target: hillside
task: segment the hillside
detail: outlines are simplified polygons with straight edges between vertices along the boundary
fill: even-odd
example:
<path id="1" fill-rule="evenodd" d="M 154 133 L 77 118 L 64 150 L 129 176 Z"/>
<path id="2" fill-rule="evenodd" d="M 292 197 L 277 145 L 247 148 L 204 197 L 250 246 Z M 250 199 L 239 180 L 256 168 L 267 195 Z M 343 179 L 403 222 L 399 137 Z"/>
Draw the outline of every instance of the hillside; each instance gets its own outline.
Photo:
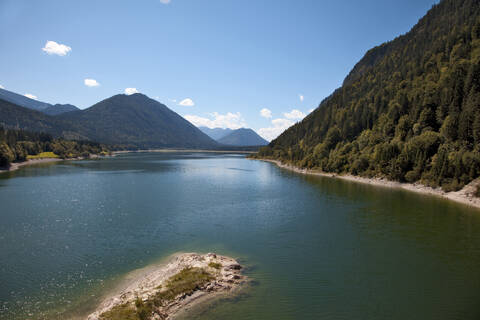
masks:
<path id="1" fill-rule="evenodd" d="M 234 130 L 227 128 L 214 128 L 202 127 L 198 127 L 202 132 L 206 134 L 211 138 L 217 141 L 217 140 L 222 138 L 232 132 Z"/>
<path id="2" fill-rule="evenodd" d="M 418 181 L 431 186 L 441 186 L 446 190 L 456 190 L 480 175 L 480 2 L 476 0 L 444 0 L 434 7 L 406 34 L 368 51 L 346 78 L 342 86 L 322 102 L 318 108 L 299 123 L 291 127 L 259 152 L 258 157 L 273 158 L 302 167 L 315 168 L 327 172 L 350 173 L 355 175 L 385 177 L 391 180 L 414 182 Z"/>
<path id="3" fill-rule="evenodd" d="M 260 137 L 256 132 L 251 129 L 244 128 L 240 128 L 232 131 L 232 132 L 217 140 L 220 144 L 235 146 L 263 146 L 268 144 L 268 141 Z"/>

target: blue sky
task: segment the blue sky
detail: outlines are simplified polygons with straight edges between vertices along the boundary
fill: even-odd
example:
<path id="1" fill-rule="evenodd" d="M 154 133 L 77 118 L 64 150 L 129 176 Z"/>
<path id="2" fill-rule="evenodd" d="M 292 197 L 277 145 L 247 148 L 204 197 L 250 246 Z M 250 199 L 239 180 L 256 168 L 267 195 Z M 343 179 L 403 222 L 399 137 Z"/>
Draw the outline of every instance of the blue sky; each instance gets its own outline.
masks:
<path id="1" fill-rule="evenodd" d="M 115 94 L 138 91 L 158 100 L 197 125 L 237 128 L 243 126 L 252 128 L 269 140 L 313 109 L 336 88 L 340 86 L 345 76 L 368 49 L 407 32 L 437 0 L 365 0 L 361 1 L 319 0 L 86 0 L 79 1 L 53 0 L 0 0 L 0 86 L 17 93 L 34 95 L 39 100 L 51 103 L 71 103 L 83 109 Z"/>

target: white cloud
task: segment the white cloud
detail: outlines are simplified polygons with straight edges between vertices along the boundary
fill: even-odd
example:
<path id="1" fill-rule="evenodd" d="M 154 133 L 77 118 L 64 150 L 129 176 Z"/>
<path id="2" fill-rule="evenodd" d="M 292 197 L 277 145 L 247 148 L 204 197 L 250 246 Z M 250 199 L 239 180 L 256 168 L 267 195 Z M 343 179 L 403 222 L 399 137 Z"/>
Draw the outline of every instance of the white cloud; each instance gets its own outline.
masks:
<path id="1" fill-rule="evenodd" d="M 304 96 L 301 94 L 299 94 L 299 99 L 302 103 L 304 100 Z"/>
<path id="2" fill-rule="evenodd" d="M 302 112 L 296 109 L 294 109 L 287 113 L 283 113 L 283 115 L 286 117 L 284 118 L 295 120 L 299 120 L 303 119 L 306 115 Z"/>
<path id="3" fill-rule="evenodd" d="M 260 110 L 260 115 L 265 118 L 270 118 L 272 117 L 272 113 L 271 110 L 267 109 L 268 108 L 264 108 Z"/>
<path id="4" fill-rule="evenodd" d="M 0 89 L 4 89 L 5 88 L 1 85 L 0 84 Z"/>
<path id="5" fill-rule="evenodd" d="M 94 79 L 86 79 L 85 78 L 84 83 L 87 87 L 96 87 L 101 85 Z"/>
<path id="6" fill-rule="evenodd" d="M 124 90 L 125 94 L 130 95 L 137 93 L 139 93 L 139 91 L 135 88 L 127 88 Z"/>
<path id="7" fill-rule="evenodd" d="M 37 96 L 34 95 L 29 93 L 25 93 L 27 94 L 24 94 L 24 96 L 34 100 L 37 100 L 38 99 Z"/>
<path id="8" fill-rule="evenodd" d="M 284 131 L 294 124 L 294 121 L 287 119 L 279 118 L 271 121 L 272 126 L 266 128 L 262 128 L 258 130 L 258 134 L 268 141 L 270 141 L 276 138 L 277 137 Z"/>
<path id="9" fill-rule="evenodd" d="M 189 98 L 187 98 L 185 99 L 181 101 L 180 101 L 178 105 L 182 106 L 193 107 L 195 104 L 193 100 Z"/>
<path id="10" fill-rule="evenodd" d="M 307 115 L 297 109 L 294 109 L 289 112 L 283 113 L 284 118 L 279 118 L 271 120 L 271 126 L 269 127 L 259 129 L 258 132 L 260 136 L 269 141 L 270 141 L 276 138 L 284 131 L 306 116 Z"/>
<path id="11" fill-rule="evenodd" d="M 184 118 L 191 122 L 196 126 L 204 126 L 210 128 L 222 128 L 237 129 L 248 126 L 247 125 L 240 112 L 234 113 L 229 112 L 225 114 L 220 114 L 217 112 L 213 112 L 215 113 L 210 114 L 210 118 L 207 118 L 194 115 L 185 115 Z"/>
<path id="12" fill-rule="evenodd" d="M 54 41 L 47 41 L 43 49 L 42 47 L 42 50 L 48 54 L 55 54 L 60 56 L 64 56 L 72 50 L 69 46 L 62 44 L 60 44 Z"/>
<path id="13" fill-rule="evenodd" d="M 314 111 L 316 109 L 313 108 L 308 111 L 310 113 Z"/>
<path id="14" fill-rule="evenodd" d="M 159 1 L 163 4 L 168 4 L 172 1 L 170 0 L 161 0 Z"/>
<path id="15" fill-rule="evenodd" d="M 175 103 L 177 102 L 177 99 L 168 99 L 170 102 Z"/>

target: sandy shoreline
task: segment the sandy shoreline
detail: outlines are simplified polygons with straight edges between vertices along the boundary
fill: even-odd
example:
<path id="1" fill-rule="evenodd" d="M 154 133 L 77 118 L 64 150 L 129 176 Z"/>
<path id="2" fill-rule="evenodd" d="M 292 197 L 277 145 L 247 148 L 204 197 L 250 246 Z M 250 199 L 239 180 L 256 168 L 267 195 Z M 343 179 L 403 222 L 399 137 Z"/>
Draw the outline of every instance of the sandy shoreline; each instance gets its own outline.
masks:
<path id="1" fill-rule="evenodd" d="M 45 158 L 41 159 L 32 159 L 21 162 L 15 163 L 11 163 L 10 167 L 7 169 L 0 169 L 0 173 L 7 172 L 15 171 L 24 166 L 45 163 L 58 162 L 67 160 L 71 160 L 70 159 L 50 158 Z"/>
<path id="2" fill-rule="evenodd" d="M 143 270 L 136 270 L 129 274 L 124 284 L 115 290 L 101 302 L 94 312 L 88 316 L 86 320 L 100 320 L 102 314 L 124 304 L 133 304 L 137 298 L 147 301 L 164 288 L 172 276 L 176 275 L 186 268 L 200 268 L 209 272 L 215 277 L 189 295 L 182 294 L 158 308 L 151 317 L 151 319 L 173 319 L 186 313 L 194 307 L 224 295 L 238 293 L 243 284 L 247 283 L 247 278 L 241 274 L 241 267 L 235 259 L 211 253 L 202 255 L 195 253 L 178 253 L 169 257 L 167 261 L 157 266 Z M 212 268 L 212 263 L 218 266 Z"/>
<path id="3" fill-rule="evenodd" d="M 340 175 L 332 173 L 328 173 L 307 169 L 303 169 L 290 165 L 284 164 L 277 160 L 265 159 L 254 159 L 257 160 L 273 163 L 281 168 L 293 171 L 297 173 L 334 178 L 338 178 L 350 181 L 379 186 L 391 188 L 398 188 L 419 193 L 437 196 L 464 204 L 480 209 L 480 198 L 473 196 L 476 185 L 480 183 L 480 179 L 476 179 L 462 189 L 456 192 L 445 192 L 438 188 L 433 188 L 417 183 L 412 184 L 393 181 L 385 179 L 375 178 L 368 178 L 350 175 Z"/>
<path id="4" fill-rule="evenodd" d="M 0 173 L 16 171 L 22 167 L 31 165 L 56 162 L 68 161 L 83 160 L 92 159 L 96 159 L 100 158 L 100 156 L 96 154 L 91 154 L 89 158 L 80 157 L 72 158 L 68 158 L 64 159 L 60 158 L 52 158 L 30 159 L 22 162 L 12 163 L 11 163 L 9 168 L 8 169 L 2 168 L 0 168 Z"/>

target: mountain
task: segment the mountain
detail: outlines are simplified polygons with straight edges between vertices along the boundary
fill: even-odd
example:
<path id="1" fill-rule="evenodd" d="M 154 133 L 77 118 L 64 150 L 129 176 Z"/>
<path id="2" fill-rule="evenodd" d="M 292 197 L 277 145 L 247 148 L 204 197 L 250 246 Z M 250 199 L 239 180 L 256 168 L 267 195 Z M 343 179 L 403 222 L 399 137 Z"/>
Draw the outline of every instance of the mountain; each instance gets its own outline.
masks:
<path id="1" fill-rule="evenodd" d="M 162 104 L 142 94 L 136 94 L 128 96 L 121 94 L 104 100 L 87 109 L 68 112 L 55 116 L 49 116 L 37 111 L 18 106 L 6 101 L 0 100 L 0 124 L 8 128 L 21 129 L 38 132 L 39 131 L 49 133 L 56 137 L 77 140 L 89 140 L 107 144 L 122 145 L 139 148 L 215 148 L 220 145 L 203 133 L 189 122 Z"/>
<path id="2" fill-rule="evenodd" d="M 30 109 L 43 112 L 48 115 L 58 115 L 63 113 L 72 111 L 79 110 L 78 108 L 72 105 L 68 104 L 59 104 L 53 105 L 26 97 L 27 96 L 22 95 L 0 88 L 0 99 L 10 102 L 13 104 Z"/>
<path id="3" fill-rule="evenodd" d="M 317 109 L 301 121 L 287 130 L 259 152 L 258 157 L 278 159 L 301 167 L 314 168 L 327 172 L 350 173 L 354 175 L 384 177 L 391 180 L 422 183 L 431 186 L 441 186 L 445 191 L 457 190 L 480 175 L 480 0 L 444 0 L 435 6 L 407 33 L 368 51 L 347 76 L 342 86 L 322 102 Z"/>
<path id="4" fill-rule="evenodd" d="M 263 146 L 268 144 L 268 141 L 260 137 L 256 132 L 251 129 L 241 128 L 234 130 L 225 136 L 217 140 L 220 144 L 235 146 Z"/>
<path id="5" fill-rule="evenodd" d="M 216 140 L 220 139 L 232 132 L 234 130 L 227 128 L 213 128 L 213 129 L 206 127 L 202 127 L 202 126 L 197 128 L 203 132 L 213 139 Z"/>
<path id="6" fill-rule="evenodd" d="M 45 109 L 44 109 L 40 111 L 48 115 L 54 116 L 73 111 L 77 111 L 81 109 L 78 108 L 70 104 L 57 104 L 49 106 Z"/>
<path id="7" fill-rule="evenodd" d="M 86 136 L 95 141 L 108 144 L 127 144 L 142 148 L 161 148 L 168 147 L 191 148 L 215 148 L 218 144 L 186 120 L 162 104 L 142 94 L 137 93 L 132 95 L 116 95 L 100 102 L 87 109 L 65 113 L 56 117 L 62 121 L 71 123 L 74 130 Z"/>
<path id="8" fill-rule="evenodd" d="M 41 111 L 46 109 L 50 107 L 51 105 L 47 103 L 28 98 L 28 97 L 3 89 L 0 88 L 0 99 L 4 100 L 23 107 L 38 111 Z"/>

